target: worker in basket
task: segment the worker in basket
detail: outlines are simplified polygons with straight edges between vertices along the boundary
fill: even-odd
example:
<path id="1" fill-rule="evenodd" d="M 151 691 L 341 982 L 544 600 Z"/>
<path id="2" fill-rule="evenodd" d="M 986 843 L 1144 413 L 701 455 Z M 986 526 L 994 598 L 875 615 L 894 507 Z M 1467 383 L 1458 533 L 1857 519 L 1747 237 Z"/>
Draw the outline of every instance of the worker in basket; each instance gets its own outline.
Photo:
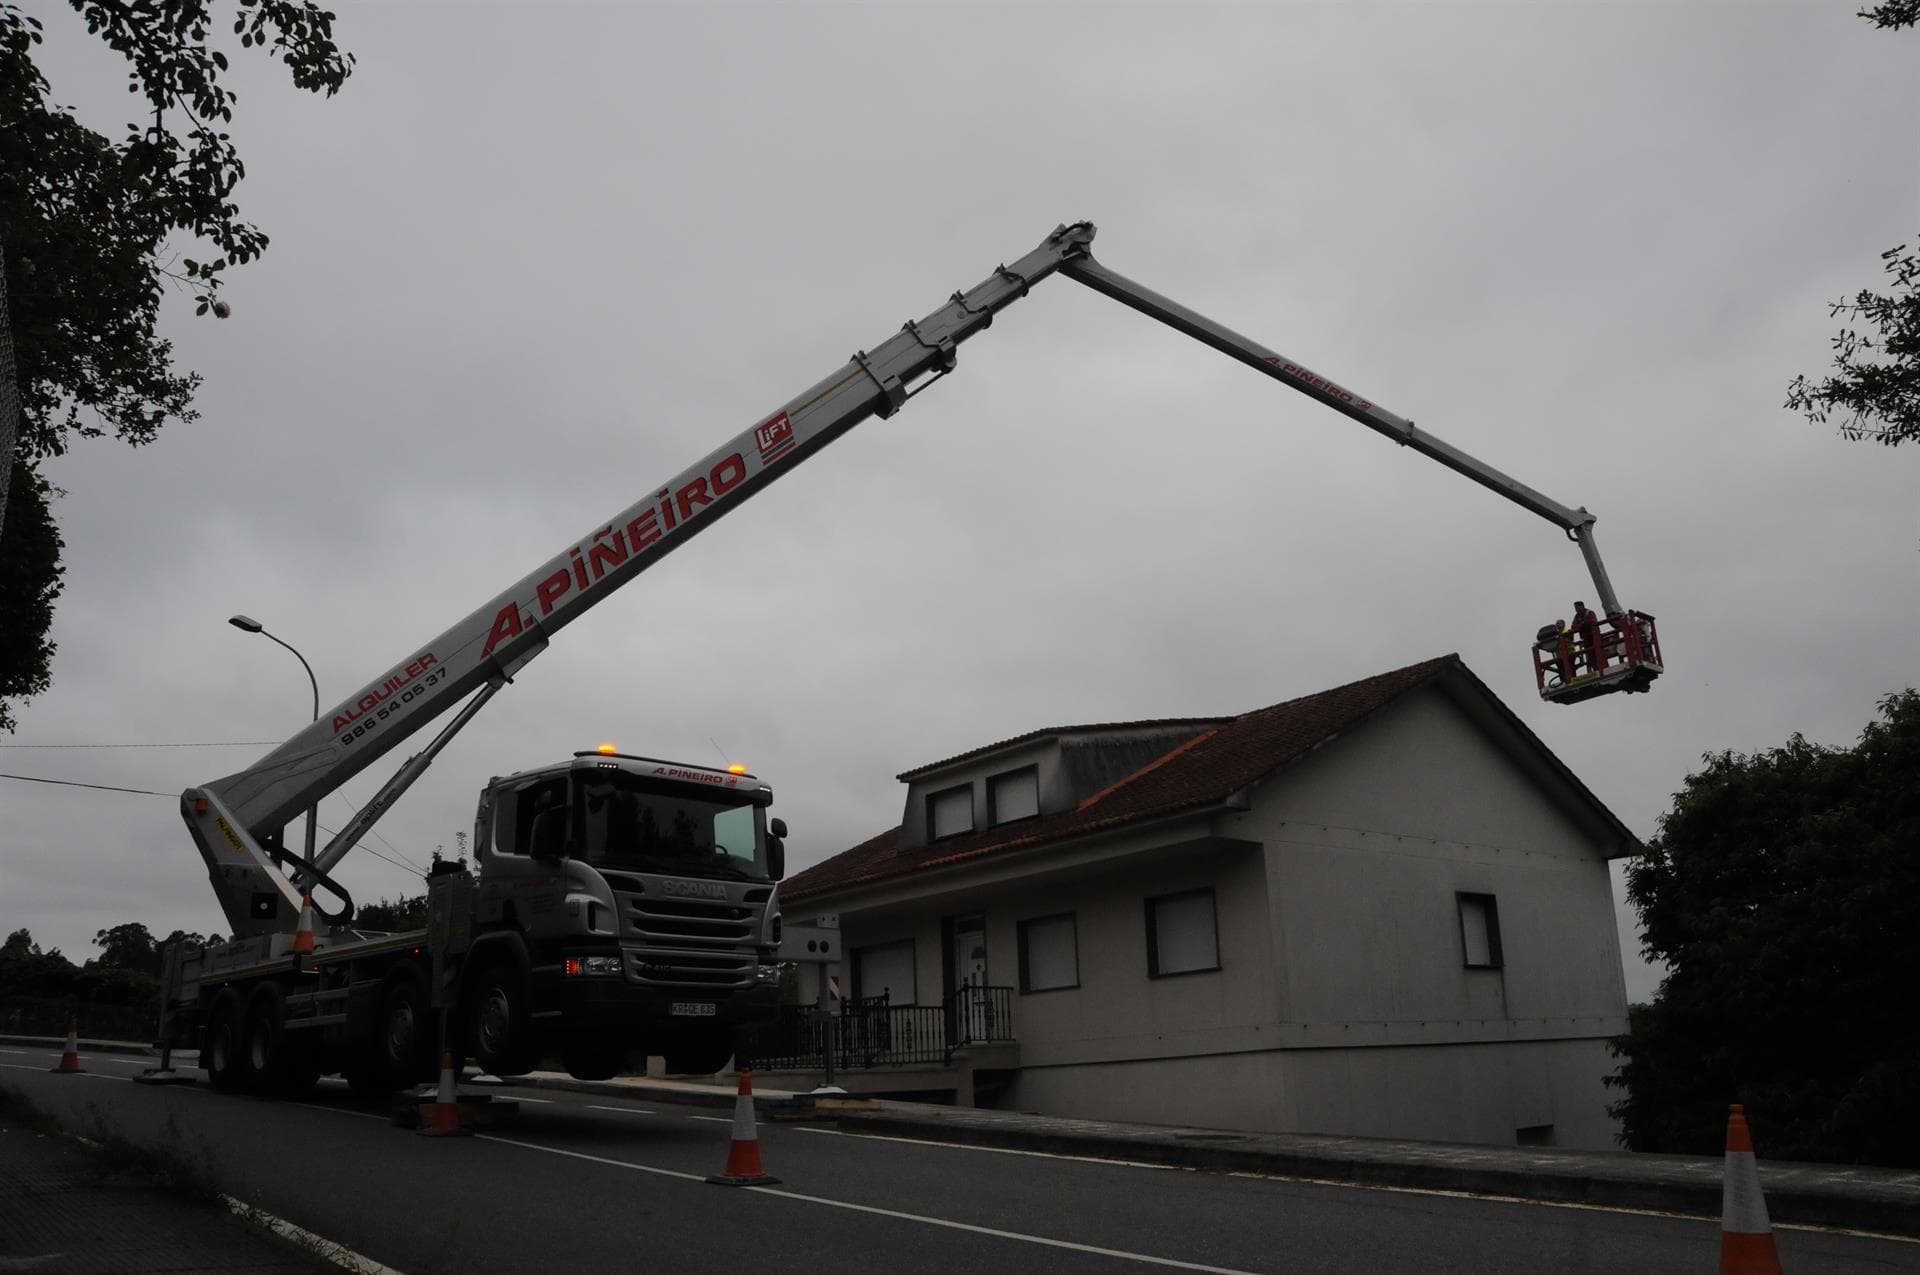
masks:
<path id="1" fill-rule="evenodd" d="M 1577 674 L 1589 674 L 1601 671 L 1605 659 L 1600 648 L 1599 617 L 1587 608 L 1583 601 L 1575 600 L 1573 618 L 1568 627 L 1573 637 L 1573 662 Z"/>
<path id="2" fill-rule="evenodd" d="M 1552 672 L 1547 682 L 1548 686 L 1560 686 L 1572 681 L 1572 671 L 1569 629 L 1564 621 L 1557 618 L 1537 631 L 1535 649 L 1551 657 Z"/>

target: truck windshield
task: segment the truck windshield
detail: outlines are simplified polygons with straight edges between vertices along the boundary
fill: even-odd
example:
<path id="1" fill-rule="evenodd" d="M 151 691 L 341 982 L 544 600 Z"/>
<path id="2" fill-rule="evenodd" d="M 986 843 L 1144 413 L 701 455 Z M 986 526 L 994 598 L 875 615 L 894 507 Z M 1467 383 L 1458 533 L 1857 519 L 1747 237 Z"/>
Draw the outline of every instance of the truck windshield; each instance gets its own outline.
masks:
<path id="1" fill-rule="evenodd" d="M 579 775 L 576 790 L 579 836 L 575 855 L 596 866 L 690 876 L 767 880 L 764 815 L 759 807 L 714 793 L 651 782 L 615 769 Z"/>

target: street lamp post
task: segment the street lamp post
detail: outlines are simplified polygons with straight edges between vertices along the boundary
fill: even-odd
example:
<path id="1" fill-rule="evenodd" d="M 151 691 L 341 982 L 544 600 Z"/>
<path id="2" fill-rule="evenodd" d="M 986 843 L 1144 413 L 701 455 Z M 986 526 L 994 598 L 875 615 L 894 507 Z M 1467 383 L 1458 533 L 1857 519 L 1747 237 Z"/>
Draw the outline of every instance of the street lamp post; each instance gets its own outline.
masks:
<path id="1" fill-rule="evenodd" d="M 263 635 L 294 654 L 306 672 L 312 689 L 312 720 L 318 721 L 319 703 L 317 683 L 310 665 L 297 649 L 264 629 L 262 623 L 245 615 L 234 615 L 228 620 L 231 625 L 244 631 Z M 306 882 L 310 887 L 314 878 L 312 871 L 315 853 L 317 805 L 309 808 L 306 827 L 304 861 L 306 868 Z"/>

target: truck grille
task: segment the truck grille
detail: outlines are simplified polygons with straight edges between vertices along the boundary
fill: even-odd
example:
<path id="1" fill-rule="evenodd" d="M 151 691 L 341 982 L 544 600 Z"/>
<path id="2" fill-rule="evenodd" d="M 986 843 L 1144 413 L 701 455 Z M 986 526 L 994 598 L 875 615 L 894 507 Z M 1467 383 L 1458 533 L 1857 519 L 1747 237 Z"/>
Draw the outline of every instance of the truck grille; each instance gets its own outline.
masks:
<path id="1" fill-rule="evenodd" d="M 758 965 L 755 945 L 758 914 L 754 908 L 730 902 L 664 898 L 645 894 L 629 898 L 625 921 L 626 936 L 644 945 L 646 952 L 633 954 L 630 968 L 635 981 L 652 986 L 721 989 L 751 986 Z"/>
<path id="2" fill-rule="evenodd" d="M 660 898 L 650 895 L 643 895 L 633 900 L 630 914 L 637 936 L 649 944 L 686 942 L 722 944 L 732 946 L 751 943 L 754 937 L 755 909 L 727 902 Z"/>

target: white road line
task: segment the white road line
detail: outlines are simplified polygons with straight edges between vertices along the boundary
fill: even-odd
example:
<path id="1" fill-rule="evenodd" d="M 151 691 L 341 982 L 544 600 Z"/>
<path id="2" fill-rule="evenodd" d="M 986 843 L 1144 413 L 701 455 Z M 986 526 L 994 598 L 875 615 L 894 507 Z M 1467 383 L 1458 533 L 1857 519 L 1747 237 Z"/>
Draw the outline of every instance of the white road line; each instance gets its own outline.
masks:
<path id="1" fill-rule="evenodd" d="M 733 1123 L 733 1117 L 724 1117 L 701 1115 L 689 1115 L 684 1118 L 703 1121 L 725 1123 Z"/>
<path id="2" fill-rule="evenodd" d="M 1081 1252 L 1162 1267 L 1203 1272 L 1213 1275 L 1255 1275 L 1246 1271 L 1189 1262 L 988 1227 L 767 1187 L 746 1187 L 747 1191 L 806 1203 L 849 1210 L 1036 1245 Z M 476 1135 L 479 1139 L 609 1166 L 695 1182 L 706 1182 L 704 1176 L 490 1135 Z"/>
<path id="3" fill-rule="evenodd" d="M 553 1104 L 556 1100 L 518 1095 L 515 1095 L 506 1100 L 518 1102 L 537 1104 Z"/>
<path id="4" fill-rule="evenodd" d="M 223 1196 L 223 1200 L 230 1211 L 286 1239 L 303 1246 L 337 1266 L 358 1275 L 402 1275 L 398 1271 L 333 1241 L 231 1196 Z"/>
<path id="5" fill-rule="evenodd" d="M 622 1113 L 627 1114 L 651 1115 L 659 1113 L 651 1109 L 592 1105 L 588 1105 L 587 1109 Z"/>

